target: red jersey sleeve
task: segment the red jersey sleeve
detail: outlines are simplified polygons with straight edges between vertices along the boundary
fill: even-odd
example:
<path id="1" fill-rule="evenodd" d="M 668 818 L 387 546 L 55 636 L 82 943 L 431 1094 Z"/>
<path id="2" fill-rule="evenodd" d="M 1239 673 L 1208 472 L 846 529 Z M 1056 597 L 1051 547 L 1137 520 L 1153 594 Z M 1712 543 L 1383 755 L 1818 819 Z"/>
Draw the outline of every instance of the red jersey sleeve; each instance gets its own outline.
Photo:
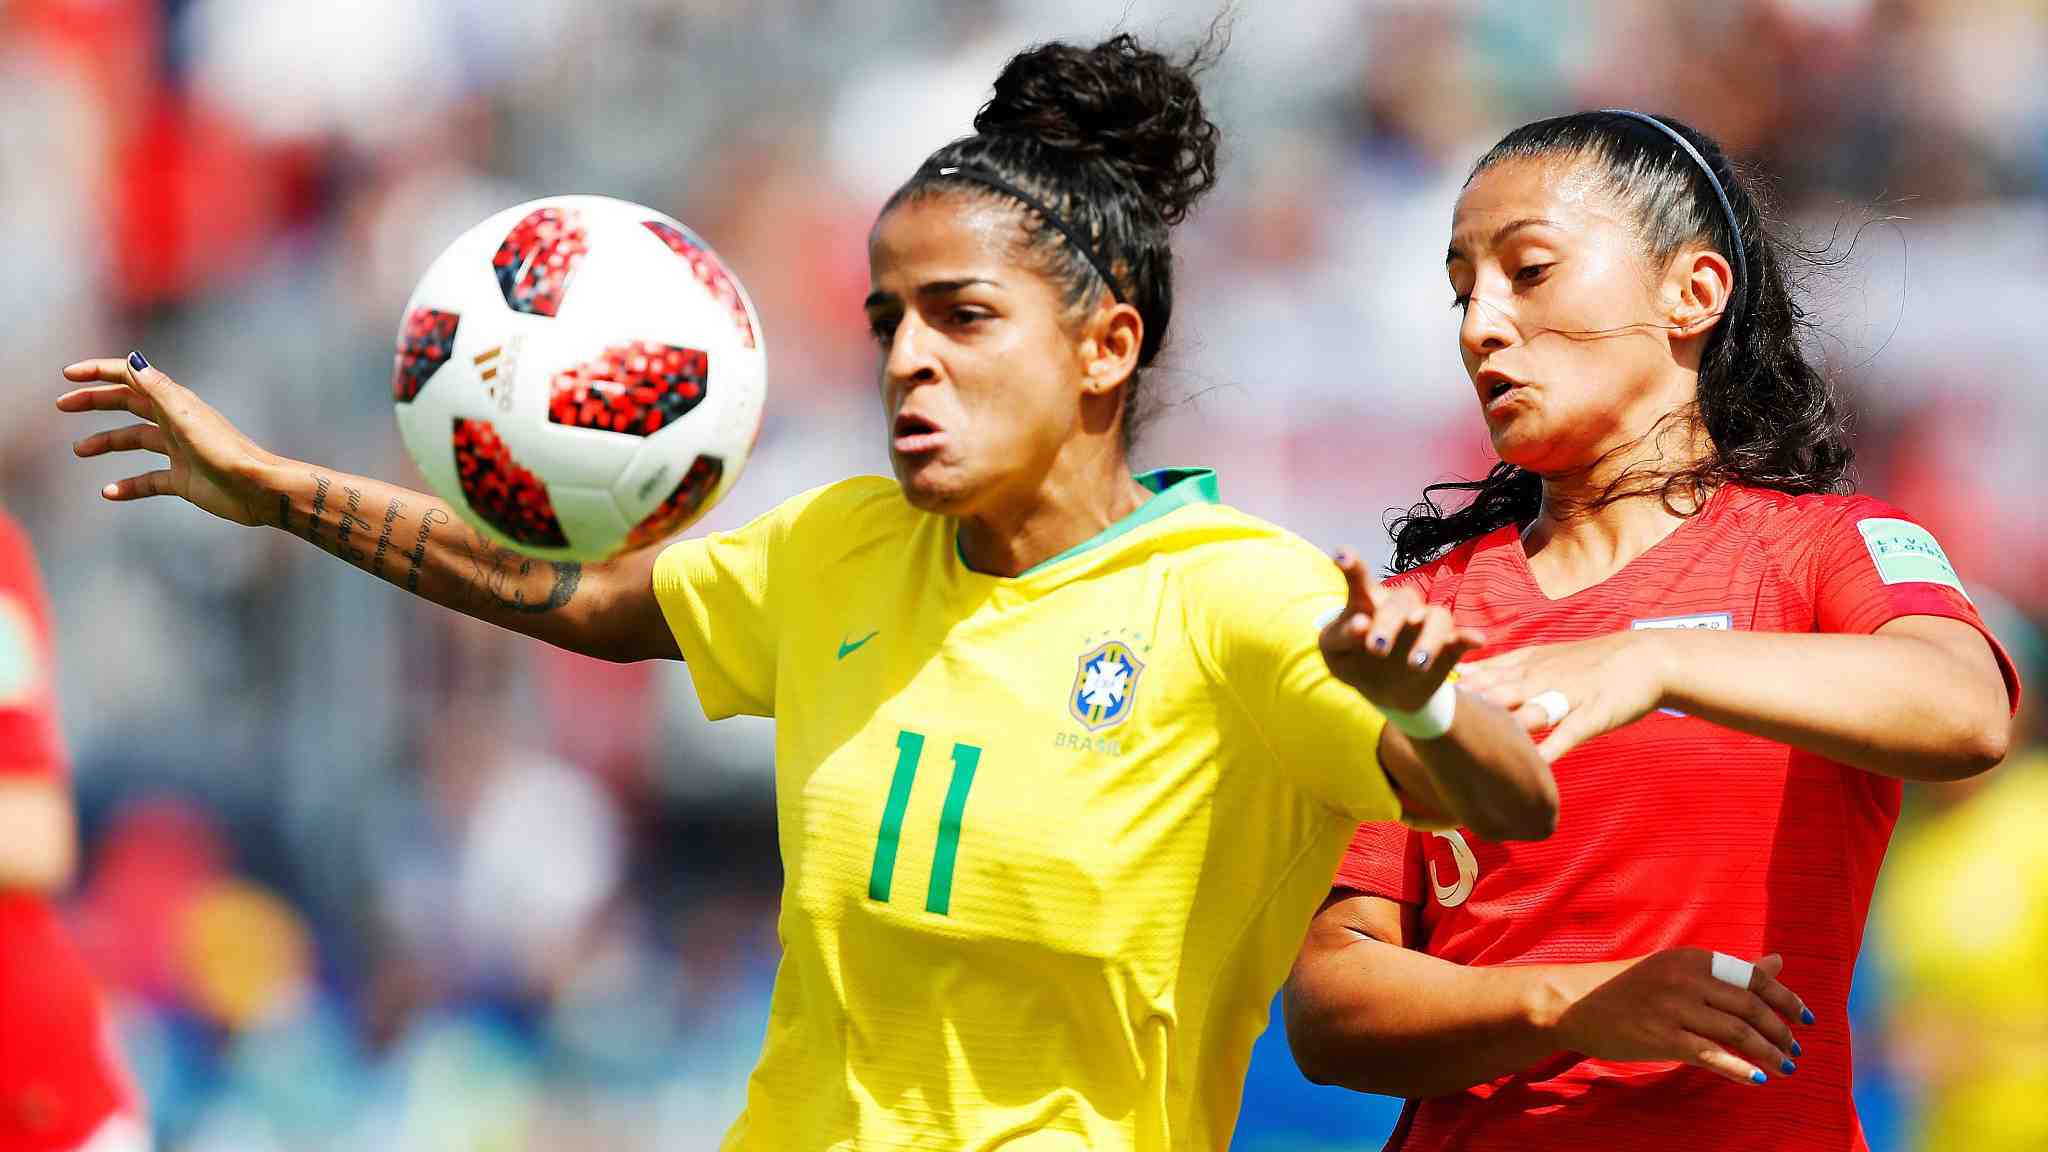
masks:
<path id="1" fill-rule="evenodd" d="M 2016 713 L 2021 689 L 2015 667 L 1996 637 L 1991 634 L 1965 592 L 1961 580 L 1933 535 L 1902 511 L 1872 497 L 1852 497 L 1821 533 L 1815 556 L 1815 600 L 1819 631 L 1868 634 L 1894 619 L 1917 615 L 1938 616 L 1962 621 L 1977 629 L 1991 646 L 2005 680 L 2010 704 Z"/>
<path id="2" fill-rule="evenodd" d="M 1421 834 L 1399 823 L 1365 823 L 1356 830 L 1331 886 L 1389 899 L 1409 905 L 1419 905 L 1423 898 L 1423 856 L 1420 843 Z"/>
<path id="3" fill-rule="evenodd" d="M 0 776 L 59 778 L 64 774 L 64 758 L 51 689 L 51 644 L 47 605 L 25 535 L 13 521 L 0 512 Z"/>

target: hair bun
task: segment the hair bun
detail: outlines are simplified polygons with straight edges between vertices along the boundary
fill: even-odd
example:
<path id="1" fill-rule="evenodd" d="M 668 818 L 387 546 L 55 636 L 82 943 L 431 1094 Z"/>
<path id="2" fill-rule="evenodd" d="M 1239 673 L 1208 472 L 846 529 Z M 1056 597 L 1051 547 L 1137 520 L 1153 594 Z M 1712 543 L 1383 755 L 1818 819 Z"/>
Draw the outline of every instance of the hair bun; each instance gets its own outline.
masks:
<path id="1" fill-rule="evenodd" d="M 980 134 L 1029 137 L 1045 148 L 1085 161 L 1104 161 L 1130 183 L 1169 225 L 1179 223 L 1215 182 L 1218 127 L 1205 114 L 1196 77 L 1214 58 L 1217 48 L 1212 37 L 1183 64 L 1145 48 L 1130 34 L 1120 34 L 1089 49 L 1057 42 L 1039 45 L 1012 58 L 995 81 L 993 98 L 977 113 L 973 126 Z"/>

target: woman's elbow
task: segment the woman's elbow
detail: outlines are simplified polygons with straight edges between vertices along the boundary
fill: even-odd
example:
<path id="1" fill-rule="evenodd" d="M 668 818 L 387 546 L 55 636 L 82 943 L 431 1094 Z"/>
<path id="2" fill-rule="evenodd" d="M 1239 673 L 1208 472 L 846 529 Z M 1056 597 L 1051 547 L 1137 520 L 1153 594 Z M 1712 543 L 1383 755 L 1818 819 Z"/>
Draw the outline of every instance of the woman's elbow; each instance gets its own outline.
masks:
<path id="1" fill-rule="evenodd" d="M 1947 651 L 1952 667 L 1934 675 L 1941 688 L 1928 692 L 1922 703 L 1924 719 L 1911 727 L 1932 754 L 1931 777 L 1942 780 L 1961 780 L 1984 773 L 2002 762 L 2009 752 L 2014 726 L 2013 688 L 1988 658 L 1988 652 L 1974 635 L 1963 639 L 1973 658 L 1964 666 Z"/>
<path id="2" fill-rule="evenodd" d="M 14 827 L 16 839 L 0 848 L 0 889 L 12 888 L 40 895 L 55 895 L 67 889 L 75 877 L 78 860 L 76 825 L 67 804 L 53 804 L 46 818 L 37 820 L 28 828 Z"/>
<path id="3" fill-rule="evenodd" d="M 1324 1086 L 1345 1086 L 1342 1070 L 1346 1065 L 1339 1055 L 1340 1045 L 1319 1013 L 1304 1008 L 1299 984 L 1291 980 L 1285 990 L 1284 1029 L 1290 1052 L 1298 1070 L 1311 1083 Z"/>
<path id="4" fill-rule="evenodd" d="M 1954 742 L 1951 779 L 1962 779 L 1978 775 L 1998 765 L 2008 755 L 2013 725 L 2011 715 L 2001 710 L 1996 715 L 1983 717 L 1967 725 Z"/>
<path id="5" fill-rule="evenodd" d="M 673 638 L 658 617 L 650 623 L 645 612 L 622 609 L 600 601 L 563 620 L 560 635 L 549 638 L 557 646 L 584 656 L 614 664 L 632 664 L 665 656 L 678 657 Z"/>
<path id="6" fill-rule="evenodd" d="M 1325 1050 L 1322 1046 L 1301 1038 L 1291 1027 L 1288 1032 L 1289 1047 L 1298 1071 L 1311 1083 L 1320 1086 L 1345 1086 L 1340 1083 L 1336 1070 L 1338 1063 L 1327 1058 Z"/>
<path id="7" fill-rule="evenodd" d="M 1922 764 L 1917 772 L 1899 773 L 1911 778 L 1940 782 L 1962 780 L 1982 774 L 2000 764 L 2008 754 L 2014 726 L 2013 717 L 2002 686 L 1994 701 L 1981 691 L 1959 694 L 1934 709 L 1933 723 L 1922 722 L 1919 730 Z"/>
<path id="8" fill-rule="evenodd" d="M 78 855 L 75 831 L 68 828 L 59 841 L 51 846 L 40 862 L 41 867 L 36 878 L 41 891 L 47 894 L 56 895 L 69 889 L 77 875 Z"/>
<path id="9" fill-rule="evenodd" d="M 1338 1087 L 1359 1092 L 1388 1095 L 1403 1095 L 1405 1088 L 1376 1067 L 1369 1050 L 1374 1046 L 1349 1044 L 1329 1030 L 1312 1024 L 1298 1025 L 1290 1019 L 1287 1029 L 1289 1048 L 1297 1069 L 1306 1080 L 1319 1086 Z"/>

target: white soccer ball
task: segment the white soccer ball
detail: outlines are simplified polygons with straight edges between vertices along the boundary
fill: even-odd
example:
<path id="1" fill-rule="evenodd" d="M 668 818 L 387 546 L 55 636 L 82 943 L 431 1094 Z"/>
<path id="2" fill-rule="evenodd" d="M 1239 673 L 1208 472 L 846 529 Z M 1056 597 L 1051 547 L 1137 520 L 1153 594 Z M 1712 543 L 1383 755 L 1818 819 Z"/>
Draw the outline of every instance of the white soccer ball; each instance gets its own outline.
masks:
<path id="1" fill-rule="evenodd" d="M 540 199 L 502 211 L 460 236 L 430 266 L 411 296 L 399 329 L 392 387 L 401 437 L 433 489 L 478 529 L 521 552 L 550 559 L 598 560 L 661 541 L 707 513 L 737 479 L 759 432 L 765 392 L 765 359 L 757 316 L 740 283 L 701 240 L 673 218 L 636 204 L 600 196 L 574 195 Z"/>

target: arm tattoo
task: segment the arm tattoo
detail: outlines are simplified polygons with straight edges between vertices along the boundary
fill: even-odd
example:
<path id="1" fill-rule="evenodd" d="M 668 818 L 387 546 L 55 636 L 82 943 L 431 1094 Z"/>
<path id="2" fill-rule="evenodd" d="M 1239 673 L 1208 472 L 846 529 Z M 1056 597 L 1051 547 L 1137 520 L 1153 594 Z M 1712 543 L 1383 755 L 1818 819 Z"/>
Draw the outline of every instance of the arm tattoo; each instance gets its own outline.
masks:
<path id="1" fill-rule="evenodd" d="M 330 486 L 328 478 L 316 475 L 316 492 L 310 515 L 307 536 L 307 540 L 319 544 L 320 517 L 325 505 Z"/>
<path id="2" fill-rule="evenodd" d="M 352 531 L 357 528 L 367 530 L 372 526 L 358 515 L 361 497 L 360 489 L 345 486 L 346 503 L 343 511 L 339 514 L 336 547 L 336 555 L 358 565 L 365 559 L 362 550 L 348 546 Z"/>
<path id="3" fill-rule="evenodd" d="M 580 583 L 582 564 L 571 561 L 549 561 L 527 557 L 511 549 L 497 546 L 484 533 L 472 531 L 470 540 L 462 545 L 471 569 L 471 580 L 477 608 L 493 607 L 525 614 L 541 614 L 563 607 L 572 600 Z M 527 600 L 525 585 L 540 564 L 552 568 L 553 584 L 545 598 L 532 601 Z"/>
<path id="4" fill-rule="evenodd" d="M 383 518 L 381 530 L 369 566 L 369 571 L 376 575 L 381 575 L 383 561 L 389 546 L 395 522 L 400 518 L 401 501 L 394 499 L 389 502 Z"/>
<path id="5" fill-rule="evenodd" d="M 414 545 L 408 556 L 410 564 L 405 580 L 405 587 L 410 592 L 417 593 L 423 564 L 429 537 L 435 524 L 447 524 L 451 520 L 446 513 L 437 508 L 429 508 L 422 516 L 421 526 Z"/>
<path id="6" fill-rule="evenodd" d="M 546 599 L 537 605 L 521 605 L 520 611 L 532 613 L 543 613 L 565 606 L 573 599 L 579 585 L 582 572 L 582 564 L 574 561 L 551 562 L 554 569 L 554 583 Z"/>

